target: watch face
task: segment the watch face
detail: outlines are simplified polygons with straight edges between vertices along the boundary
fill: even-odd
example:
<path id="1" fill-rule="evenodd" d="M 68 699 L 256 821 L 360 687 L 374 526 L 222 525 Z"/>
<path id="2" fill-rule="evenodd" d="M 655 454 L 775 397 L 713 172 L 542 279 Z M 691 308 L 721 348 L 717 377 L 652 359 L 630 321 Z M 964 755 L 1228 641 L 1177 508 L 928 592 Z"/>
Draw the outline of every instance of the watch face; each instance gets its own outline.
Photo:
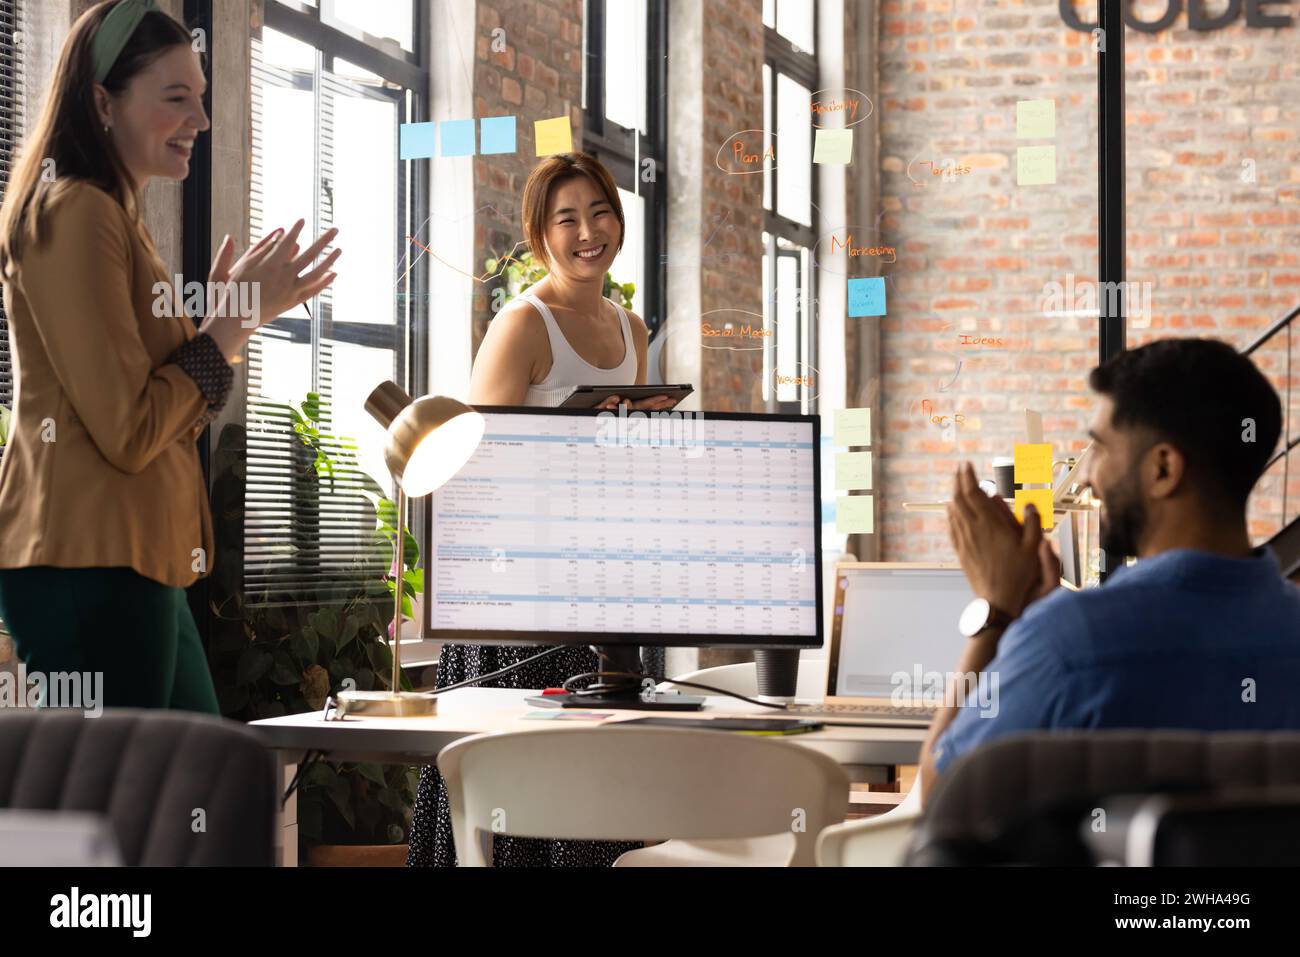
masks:
<path id="1" fill-rule="evenodd" d="M 965 637 L 972 637 L 985 627 L 990 617 L 991 608 L 987 599 L 977 598 L 970 602 L 964 610 L 959 621 L 959 630 Z"/>

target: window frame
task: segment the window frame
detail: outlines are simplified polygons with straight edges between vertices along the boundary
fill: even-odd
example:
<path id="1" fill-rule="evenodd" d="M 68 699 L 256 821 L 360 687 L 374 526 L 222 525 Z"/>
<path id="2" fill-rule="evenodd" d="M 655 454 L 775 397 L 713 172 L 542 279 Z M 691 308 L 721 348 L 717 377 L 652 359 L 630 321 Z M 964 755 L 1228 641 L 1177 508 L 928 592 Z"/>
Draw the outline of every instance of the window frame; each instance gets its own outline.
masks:
<path id="1" fill-rule="evenodd" d="M 806 271 L 799 255 L 791 251 L 778 251 L 778 238 L 794 243 L 808 250 L 809 258 L 816 243 L 817 198 L 819 185 L 818 165 L 813 162 L 810 166 L 810 225 L 805 225 L 779 214 L 779 178 L 774 169 L 770 175 L 770 206 L 764 205 L 764 232 L 769 236 L 763 252 L 770 265 L 768 272 L 768 287 L 763 290 L 764 310 L 775 321 L 778 263 L 780 258 L 795 257 L 798 278 L 797 319 L 796 337 L 806 349 L 802 359 L 805 368 L 817 366 L 818 346 L 817 330 L 819 319 L 815 299 L 809 295 L 814 279 L 811 266 Z M 779 76 L 783 74 L 816 94 L 820 77 L 817 54 L 800 50 L 773 26 L 764 25 L 764 63 L 771 75 L 771 96 L 764 101 L 764 129 L 776 131 L 778 127 L 777 111 Z M 778 401 L 777 387 L 773 382 L 767 402 L 767 412 L 783 414 L 797 414 L 805 411 L 815 414 L 819 408 L 817 394 L 792 401 Z M 820 15 L 819 4 L 813 0 L 813 35 L 816 39 Z M 772 365 L 776 369 L 776 345 L 774 341 Z M 807 395 L 807 388 L 799 385 L 800 395 Z"/>
<path id="2" fill-rule="evenodd" d="M 644 295 L 643 318 L 652 337 L 663 324 L 667 293 L 666 273 L 661 262 L 667 235 L 667 82 L 668 26 L 666 0 L 647 0 L 646 69 L 646 134 L 629 129 L 605 117 L 606 52 L 604 43 L 607 0 L 585 0 L 583 107 L 584 111 L 583 149 L 597 158 L 609 169 L 618 187 L 644 197 L 645 209 L 642 274 Z M 654 181 L 641 182 L 641 165 L 648 158 L 654 163 Z"/>
<path id="3" fill-rule="evenodd" d="M 327 201 L 323 175 L 332 167 L 332 151 L 322 140 L 320 126 L 328 119 L 325 82 L 348 89 L 348 93 L 394 103 L 399 123 L 427 122 L 430 98 L 428 10 L 412 0 L 415 51 L 400 50 L 395 44 L 380 49 L 359 38 L 360 31 L 347 32 L 321 20 L 321 9 L 304 7 L 292 0 L 267 0 L 261 25 L 311 47 L 315 54 L 310 78 L 317 129 L 313 151 L 313 236 L 320 232 Z M 300 316 L 278 316 L 271 330 L 277 340 L 311 345 L 311 389 L 320 392 L 323 340 L 389 350 L 393 353 L 394 379 L 412 395 L 424 395 L 429 389 L 428 346 L 429 340 L 428 265 L 420 256 L 407 274 L 405 301 L 396 302 L 392 324 L 333 321 L 331 303 L 316 296 L 310 319 Z M 394 203 L 399 224 L 417 224 L 428 218 L 430 189 L 427 168 L 396 156 Z M 382 88 L 336 75 L 336 60 L 343 60 L 382 79 Z M 407 528 L 420 528 L 426 503 L 414 500 L 410 505 Z M 191 243 L 207 242 L 207 233 L 188 228 L 184 231 L 187 253 Z M 394 236 L 397 263 L 410 262 L 403 236 Z M 242 383 L 240 424 L 248 424 L 248 383 Z M 277 68 L 255 63 L 250 46 L 255 34 L 250 32 L 249 68 L 275 74 Z M 282 71 L 288 87 L 301 82 L 295 72 Z M 209 182 L 199 205 L 209 210 L 211 199 Z M 242 543 L 237 556 L 242 565 L 248 554 Z M 187 0 L 207 7 L 210 12 L 212 0 Z M 241 571 L 236 580 L 246 582 L 246 574 Z M 340 374 L 335 361 L 332 376 Z"/>

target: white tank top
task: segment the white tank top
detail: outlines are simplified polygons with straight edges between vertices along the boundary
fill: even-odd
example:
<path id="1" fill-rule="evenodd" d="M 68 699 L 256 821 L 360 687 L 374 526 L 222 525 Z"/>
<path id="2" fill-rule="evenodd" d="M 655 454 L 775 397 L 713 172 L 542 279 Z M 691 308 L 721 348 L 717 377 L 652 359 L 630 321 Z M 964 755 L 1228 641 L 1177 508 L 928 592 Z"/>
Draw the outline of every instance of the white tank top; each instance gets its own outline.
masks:
<path id="1" fill-rule="evenodd" d="M 626 354 L 621 363 L 613 368 L 605 369 L 592 365 L 579 356 L 566 339 L 548 307 L 535 295 L 526 292 L 518 297 L 533 305 L 542 316 L 547 330 L 552 358 L 552 366 L 542 383 L 529 385 L 524 404 L 528 406 L 557 407 L 577 385 L 630 385 L 636 381 L 638 363 L 627 315 L 621 306 L 608 299 L 618 312 Z"/>

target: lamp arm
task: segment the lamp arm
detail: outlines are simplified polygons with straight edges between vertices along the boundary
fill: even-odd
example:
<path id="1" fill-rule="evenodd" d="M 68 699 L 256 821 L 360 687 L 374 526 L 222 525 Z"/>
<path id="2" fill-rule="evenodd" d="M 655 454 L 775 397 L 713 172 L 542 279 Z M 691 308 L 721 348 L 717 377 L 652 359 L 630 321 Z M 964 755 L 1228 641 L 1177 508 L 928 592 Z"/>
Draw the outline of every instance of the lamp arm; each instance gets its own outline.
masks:
<path id="1" fill-rule="evenodd" d="M 395 540 L 395 563 L 396 575 L 394 585 L 395 604 L 392 651 L 392 675 L 391 692 L 400 693 L 400 681 L 401 659 L 400 649 L 402 617 L 402 601 L 404 594 L 404 544 L 407 500 L 400 483 L 396 482 L 397 490 L 397 522 Z"/>

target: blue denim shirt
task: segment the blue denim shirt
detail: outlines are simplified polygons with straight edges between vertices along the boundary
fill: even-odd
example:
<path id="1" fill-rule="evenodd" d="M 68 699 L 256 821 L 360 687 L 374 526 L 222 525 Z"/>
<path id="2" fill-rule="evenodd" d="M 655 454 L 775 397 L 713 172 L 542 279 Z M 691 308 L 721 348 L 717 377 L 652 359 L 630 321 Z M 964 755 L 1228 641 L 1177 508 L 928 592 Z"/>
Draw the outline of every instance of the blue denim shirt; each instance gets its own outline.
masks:
<path id="1" fill-rule="evenodd" d="M 1300 589 L 1282 577 L 1275 557 L 1264 548 L 1245 559 L 1229 559 L 1202 551 L 1171 550 L 1119 570 L 1101 587 L 1075 592 L 1063 588 L 1034 603 L 1005 631 L 987 671 L 997 673 L 996 713 L 983 717 L 979 707 L 964 707 L 935 744 L 935 766 L 941 773 L 955 758 L 989 741 L 1018 732 L 1049 729 L 1126 728 L 1214 730 L 1300 729 Z"/>

